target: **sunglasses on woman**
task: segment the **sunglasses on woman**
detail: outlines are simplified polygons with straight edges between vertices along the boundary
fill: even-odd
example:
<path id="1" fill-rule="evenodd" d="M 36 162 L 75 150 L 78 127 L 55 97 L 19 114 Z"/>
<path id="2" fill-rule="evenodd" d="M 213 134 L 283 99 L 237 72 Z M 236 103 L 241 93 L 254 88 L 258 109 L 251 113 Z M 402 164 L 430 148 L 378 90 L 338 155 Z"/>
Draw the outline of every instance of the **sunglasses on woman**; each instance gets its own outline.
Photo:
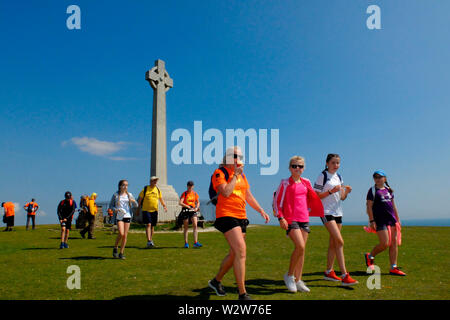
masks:
<path id="1" fill-rule="evenodd" d="M 242 160 L 243 158 L 243 156 L 242 155 L 234 154 L 234 159 L 240 158 L 238 159 Z"/>
<path id="2" fill-rule="evenodd" d="M 304 167 L 304 165 L 297 165 L 293 164 L 292 166 L 291 164 L 291 168 L 295 169 L 298 168 L 303 169 Z"/>

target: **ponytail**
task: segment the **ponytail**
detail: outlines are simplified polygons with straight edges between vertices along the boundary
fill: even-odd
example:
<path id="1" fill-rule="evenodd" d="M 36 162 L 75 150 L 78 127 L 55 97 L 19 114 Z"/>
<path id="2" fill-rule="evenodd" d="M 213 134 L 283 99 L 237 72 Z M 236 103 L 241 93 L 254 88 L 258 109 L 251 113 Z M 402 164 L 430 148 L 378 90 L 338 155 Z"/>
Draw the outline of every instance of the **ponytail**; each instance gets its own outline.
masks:
<path id="1" fill-rule="evenodd" d="M 385 184 L 390 192 L 391 193 L 395 192 L 394 191 L 390 186 L 387 181 L 386 179 Z"/>

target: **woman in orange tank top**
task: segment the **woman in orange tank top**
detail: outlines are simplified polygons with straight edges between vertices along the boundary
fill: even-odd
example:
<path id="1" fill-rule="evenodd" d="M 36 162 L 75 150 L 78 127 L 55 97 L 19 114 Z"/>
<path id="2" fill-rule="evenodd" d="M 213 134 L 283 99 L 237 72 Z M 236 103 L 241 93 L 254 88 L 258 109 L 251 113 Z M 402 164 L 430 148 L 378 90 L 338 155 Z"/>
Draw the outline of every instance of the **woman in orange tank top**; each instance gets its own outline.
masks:
<path id="1" fill-rule="evenodd" d="M 219 296 L 224 296 L 226 293 L 221 282 L 226 273 L 233 267 L 235 277 L 239 292 L 239 300 L 251 300 L 246 291 L 245 284 L 245 273 L 246 251 L 245 234 L 248 223 L 245 207 L 246 203 L 261 214 L 267 224 L 269 217 L 261 207 L 251 193 L 248 182 L 243 172 L 244 165 L 242 161 L 243 157 L 239 147 L 232 147 L 227 149 L 223 166 L 228 174 L 228 179 L 226 179 L 223 169 L 217 169 L 214 173 L 212 179 L 213 187 L 219 195 L 217 199 L 215 227 L 224 234 L 230 248 L 228 255 L 224 258 L 217 274 L 208 284 Z"/>

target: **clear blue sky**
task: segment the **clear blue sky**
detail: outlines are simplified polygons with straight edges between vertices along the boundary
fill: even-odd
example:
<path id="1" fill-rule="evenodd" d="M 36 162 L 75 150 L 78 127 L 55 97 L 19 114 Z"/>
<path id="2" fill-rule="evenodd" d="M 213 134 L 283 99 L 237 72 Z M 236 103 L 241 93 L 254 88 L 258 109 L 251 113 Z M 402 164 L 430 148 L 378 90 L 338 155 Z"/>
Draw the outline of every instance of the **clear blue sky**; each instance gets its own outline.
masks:
<path id="1" fill-rule="evenodd" d="M 353 187 L 353 192 L 344 204 L 344 219 L 349 221 L 365 220 L 365 196 L 373 181 L 371 176 L 374 169 L 383 168 L 388 174 L 388 180 L 395 191 L 401 219 L 450 218 L 448 203 L 450 187 L 450 130 L 448 124 L 450 116 L 450 18 L 450 1 L 298 1 L 112 1 L 19 1 L 0 2 L 0 32 L 2 43 L 0 54 L 0 129 L 0 201 L 13 201 L 21 206 L 35 196 L 44 212 L 38 223 L 56 223 L 56 206 L 66 190 L 71 190 L 77 201 L 81 194 L 97 192 L 100 200 L 109 199 L 122 178 L 129 179 L 131 192 L 136 195 L 147 182 L 150 174 L 150 158 L 152 91 L 145 79 L 145 73 L 158 58 L 164 60 L 175 87 L 167 93 L 167 137 L 178 128 L 193 130 L 194 120 L 203 121 L 203 129 L 280 129 L 280 169 L 277 175 L 259 176 L 260 165 L 246 165 L 246 172 L 254 195 L 269 213 L 272 193 L 282 178 L 288 176 L 287 161 L 294 154 L 306 157 L 305 176 L 314 181 L 324 166 L 327 153 L 340 153 L 342 161 L 340 172 L 345 182 Z M 168 178 L 179 194 L 184 191 L 186 180 L 193 179 L 201 198 L 207 198 L 207 190 L 214 165 L 175 165 L 169 161 Z M 367 7 L 373 3 L 381 8 L 381 30 L 370 30 L 366 27 Z M 77 4 L 81 10 L 81 31 L 66 28 L 67 6 Z M 16 224 L 24 224 L 25 213 L 22 208 L 16 215 Z M 249 210 L 249 218 L 254 224 L 261 221 L 253 210 Z M 92 142 L 98 141 L 101 148 L 93 155 Z M 176 143 L 168 140 L 168 156 Z M 88 141 L 84 149 L 77 144 Z"/>

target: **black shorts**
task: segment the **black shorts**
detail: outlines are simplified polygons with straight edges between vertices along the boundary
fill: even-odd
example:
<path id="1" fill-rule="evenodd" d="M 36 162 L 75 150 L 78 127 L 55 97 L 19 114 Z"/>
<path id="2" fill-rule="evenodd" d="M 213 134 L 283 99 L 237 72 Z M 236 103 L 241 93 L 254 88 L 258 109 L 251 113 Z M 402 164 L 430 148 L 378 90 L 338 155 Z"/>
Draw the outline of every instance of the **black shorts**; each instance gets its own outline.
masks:
<path id="1" fill-rule="evenodd" d="M 286 235 L 288 235 L 291 230 L 294 229 L 298 229 L 306 231 L 308 233 L 312 232 L 311 231 L 308 222 L 304 222 L 292 221 L 292 223 L 288 225 L 288 229 L 286 231 Z"/>
<path id="2" fill-rule="evenodd" d="M 222 218 L 217 218 L 214 223 L 214 227 L 221 232 L 224 233 L 236 227 L 241 227 L 242 233 L 246 233 L 246 229 L 249 224 L 249 220 L 247 219 L 239 219 L 232 217 L 220 217 Z"/>
<path id="3" fill-rule="evenodd" d="M 60 224 L 61 227 L 65 227 L 67 231 L 68 230 L 71 230 L 72 220 L 72 219 L 65 221 Z"/>
<path id="4" fill-rule="evenodd" d="M 5 217 L 6 222 L 5 220 L 5 222 L 7 226 L 8 227 L 12 227 L 14 226 L 14 222 L 15 216 L 13 215 L 14 216 Z"/>
<path id="5" fill-rule="evenodd" d="M 335 221 L 337 225 L 338 224 L 342 224 L 342 216 L 325 215 L 324 217 L 321 217 L 321 219 L 324 225 L 327 222 L 331 221 Z"/>
<path id="6" fill-rule="evenodd" d="M 143 223 L 146 224 L 151 224 L 152 226 L 156 226 L 158 218 L 158 213 L 157 211 L 151 212 L 146 211 L 142 211 L 143 217 Z"/>
<path id="7" fill-rule="evenodd" d="M 121 221 L 125 223 L 130 223 L 131 222 L 131 218 L 122 218 L 121 220 L 117 220 L 117 222 Z"/>
<path id="8" fill-rule="evenodd" d="M 183 208 L 180 214 L 181 216 L 180 218 L 181 220 L 192 219 L 192 217 L 197 216 L 197 212 L 194 211 L 190 209 L 184 208 Z"/>

